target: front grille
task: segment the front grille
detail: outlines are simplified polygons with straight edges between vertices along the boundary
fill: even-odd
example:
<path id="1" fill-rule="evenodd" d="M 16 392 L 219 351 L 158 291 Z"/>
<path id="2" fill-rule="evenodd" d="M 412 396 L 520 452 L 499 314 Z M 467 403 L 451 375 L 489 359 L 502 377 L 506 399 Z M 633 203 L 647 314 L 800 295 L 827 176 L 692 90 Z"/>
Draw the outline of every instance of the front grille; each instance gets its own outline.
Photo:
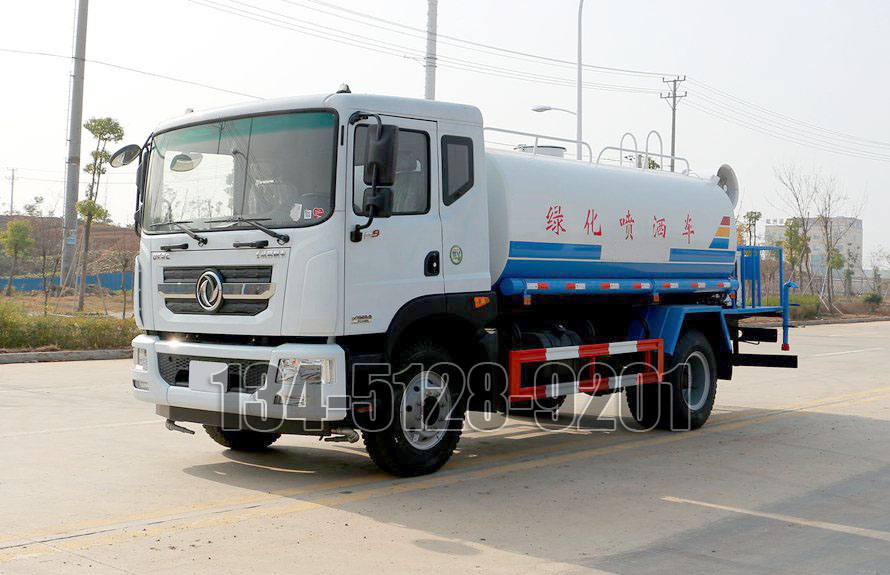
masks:
<path id="1" fill-rule="evenodd" d="M 253 266 L 251 267 L 220 267 L 212 268 L 219 272 L 225 282 L 254 282 L 267 283 L 272 281 L 272 266 Z M 209 268 L 205 267 L 166 267 L 163 271 L 164 282 L 195 283 L 201 274 Z"/>
<path id="2" fill-rule="evenodd" d="M 224 283 L 269 284 L 272 280 L 272 266 L 245 266 L 243 267 L 219 267 L 213 268 L 222 276 Z M 248 299 L 226 298 L 214 314 L 223 315 L 254 316 L 268 309 L 269 299 Z M 166 267 L 163 271 L 163 283 L 168 284 L 185 284 L 193 286 L 208 267 L 194 267 Z M 189 294 L 187 298 L 178 298 L 168 297 L 163 300 L 168 310 L 175 314 L 209 314 L 198 303 L 195 297 Z"/>
<path id="3" fill-rule="evenodd" d="M 268 371 L 269 363 L 250 360 L 171 354 L 158 354 L 158 368 L 161 376 L 168 385 L 183 387 L 188 387 L 189 381 L 189 365 L 192 360 L 228 363 L 228 384 L 227 391 L 234 391 L 251 393 L 263 386 Z"/>

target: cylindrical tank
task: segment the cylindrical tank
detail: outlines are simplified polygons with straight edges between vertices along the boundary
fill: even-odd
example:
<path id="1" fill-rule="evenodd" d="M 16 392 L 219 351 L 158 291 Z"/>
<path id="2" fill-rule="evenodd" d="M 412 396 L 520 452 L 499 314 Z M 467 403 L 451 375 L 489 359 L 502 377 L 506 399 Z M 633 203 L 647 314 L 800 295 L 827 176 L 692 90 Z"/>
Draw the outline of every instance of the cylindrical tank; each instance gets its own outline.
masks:
<path id="1" fill-rule="evenodd" d="M 733 271 L 736 246 L 736 227 L 733 212 L 739 186 L 730 166 L 725 166 L 711 180 L 651 170 L 598 165 L 512 152 L 486 151 L 487 184 L 489 200 L 491 276 L 497 284 L 506 279 L 697 279 L 729 278 Z"/>

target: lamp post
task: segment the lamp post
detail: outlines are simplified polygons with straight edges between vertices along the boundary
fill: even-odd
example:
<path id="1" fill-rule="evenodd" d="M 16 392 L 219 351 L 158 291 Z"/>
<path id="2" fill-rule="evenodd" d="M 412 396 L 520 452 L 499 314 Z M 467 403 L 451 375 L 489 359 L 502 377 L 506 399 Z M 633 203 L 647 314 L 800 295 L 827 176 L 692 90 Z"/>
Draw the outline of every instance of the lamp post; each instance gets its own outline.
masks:
<path id="1" fill-rule="evenodd" d="M 577 104 L 576 109 L 577 139 L 577 159 L 580 161 L 582 157 L 582 106 L 583 101 L 582 90 L 582 17 L 584 0 L 580 0 L 579 4 L 578 15 L 577 50 Z"/>
<path id="2" fill-rule="evenodd" d="M 582 20 L 584 0 L 580 0 L 578 12 L 577 53 L 577 75 L 576 98 L 577 98 L 576 111 L 572 111 L 567 109 L 547 106 L 535 106 L 531 109 L 536 112 L 543 112 L 553 110 L 565 112 L 572 114 L 576 116 L 576 155 L 578 160 L 582 160 L 582 144 L 583 140 L 582 127 L 582 112 L 583 96 L 582 92 L 583 88 L 582 83 L 583 82 L 582 71 L 583 64 L 582 59 Z"/>

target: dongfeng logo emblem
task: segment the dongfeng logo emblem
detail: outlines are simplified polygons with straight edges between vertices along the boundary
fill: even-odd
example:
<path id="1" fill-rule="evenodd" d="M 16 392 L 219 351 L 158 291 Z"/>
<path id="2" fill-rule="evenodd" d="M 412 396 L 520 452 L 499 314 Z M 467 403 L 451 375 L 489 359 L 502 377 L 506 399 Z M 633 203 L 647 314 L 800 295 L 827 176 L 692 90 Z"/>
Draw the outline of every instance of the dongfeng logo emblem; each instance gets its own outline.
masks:
<path id="1" fill-rule="evenodd" d="M 222 278 L 219 273 L 213 270 L 207 270 L 201 274 L 196 284 L 196 298 L 198 303 L 206 312 L 211 313 L 216 312 L 222 304 L 223 298 L 223 291 Z"/>

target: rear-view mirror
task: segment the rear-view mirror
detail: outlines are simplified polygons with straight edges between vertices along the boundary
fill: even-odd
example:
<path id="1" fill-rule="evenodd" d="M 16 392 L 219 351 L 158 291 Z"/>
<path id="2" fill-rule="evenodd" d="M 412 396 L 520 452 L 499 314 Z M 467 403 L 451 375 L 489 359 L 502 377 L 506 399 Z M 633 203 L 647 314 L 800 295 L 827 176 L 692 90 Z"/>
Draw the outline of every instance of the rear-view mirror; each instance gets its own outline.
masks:
<path id="1" fill-rule="evenodd" d="M 371 125 L 367 131 L 368 135 L 368 140 L 365 147 L 366 153 L 364 160 L 364 171 L 363 178 L 365 185 L 370 186 L 390 187 L 394 185 L 396 173 L 396 161 L 398 146 L 398 128 L 393 125 Z"/>
<path id="2" fill-rule="evenodd" d="M 391 188 L 368 188 L 364 190 L 363 203 L 364 214 L 367 215 L 373 214 L 375 218 L 386 218 L 391 217 L 392 213 L 393 199 L 393 192 Z"/>
<path id="3" fill-rule="evenodd" d="M 135 144 L 131 144 L 123 147 L 116 151 L 110 158 L 109 163 L 113 168 L 118 168 L 132 163 L 141 154 L 142 147 Z"/>

